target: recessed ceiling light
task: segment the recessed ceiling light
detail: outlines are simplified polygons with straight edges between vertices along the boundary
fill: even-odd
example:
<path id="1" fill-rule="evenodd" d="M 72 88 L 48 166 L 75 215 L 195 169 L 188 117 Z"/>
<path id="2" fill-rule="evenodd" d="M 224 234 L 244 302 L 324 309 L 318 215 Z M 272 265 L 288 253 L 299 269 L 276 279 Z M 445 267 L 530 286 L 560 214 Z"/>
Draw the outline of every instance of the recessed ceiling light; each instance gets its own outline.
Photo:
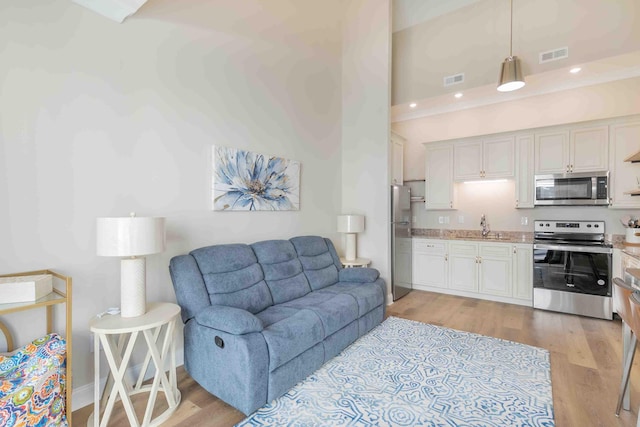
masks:
<path id="1" fill-rule="evenodd" d="M 416 103 L 412 103 L 408 106 L 410 106 L 410 108 L 414 108 L 418 105 Z"/>
<path id="2" fill-rule="evenodd" d="M 581 67 L 575 67 L 571 69 L 570 68 L 570 73 L 576 74 L 577 73 L 581 71 Z"/>
<path id="3" fill-rule="evenodd" d="M 464 95 L 463 94 L 459 92 L 455 94 L 454 93 L 454 97 L 459 99 L 460 98 Z"/>

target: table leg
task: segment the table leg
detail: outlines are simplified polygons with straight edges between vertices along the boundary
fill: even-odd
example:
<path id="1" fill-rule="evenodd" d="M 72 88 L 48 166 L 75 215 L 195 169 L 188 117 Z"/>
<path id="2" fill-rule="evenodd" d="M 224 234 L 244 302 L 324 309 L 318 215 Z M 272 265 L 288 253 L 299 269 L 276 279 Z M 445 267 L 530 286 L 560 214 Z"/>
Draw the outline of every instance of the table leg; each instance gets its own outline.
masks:
<path id="1" fill-rule="evenodd" d="M 108 422 L 116 400 L 119 395 L 130 423 L 132 427 L 139 427 L 140 425 L 134 410 L 129 394 L 129 389 L 126 385 L 126 381 L 125 376 L 127 367 L 133 351 L 138 334 L 138 331 L 133 331 L 129 337 L 125 352 L 121 359 L 114 352 L 114 348 L 108 339 L 104 336 L 100 334 L 100 339 L 111 371 L 113 375 L 113 387 L 111 390 L 103 416 L 101 426 L 106 426 Z"/>

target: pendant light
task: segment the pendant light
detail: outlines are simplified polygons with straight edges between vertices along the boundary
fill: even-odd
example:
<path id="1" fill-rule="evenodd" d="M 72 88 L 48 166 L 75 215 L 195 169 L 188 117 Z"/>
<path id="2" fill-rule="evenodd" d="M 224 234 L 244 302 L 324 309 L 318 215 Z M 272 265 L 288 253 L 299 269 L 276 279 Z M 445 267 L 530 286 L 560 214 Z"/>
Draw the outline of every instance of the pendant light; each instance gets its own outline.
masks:
<path id="1" fill-rule="evenodd" d="M 506 58 L 502 64 L 497 90 L 501 92 L 507 92 L 519 89 L 525 86 L 525 82 L 523 77 L 519 59 L 515 56 L 512 55 L 513 11 L 513 0 L 510 0 L 510 42 L 509 57 Z"/>

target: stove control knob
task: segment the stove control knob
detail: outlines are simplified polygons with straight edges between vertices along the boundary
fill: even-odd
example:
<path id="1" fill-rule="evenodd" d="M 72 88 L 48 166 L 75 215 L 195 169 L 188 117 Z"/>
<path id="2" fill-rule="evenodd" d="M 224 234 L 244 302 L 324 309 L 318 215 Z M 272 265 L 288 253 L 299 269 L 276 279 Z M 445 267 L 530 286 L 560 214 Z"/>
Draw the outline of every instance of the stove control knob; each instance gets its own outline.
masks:
<path id="1" fill-rule="evenodd" d="M 587 228 L 591 228 L 591 224 L 587 224 L 586 226 Z M 596 226 L 597 228 L 597 225 Z"/>
<path id="2" fill-rule="evenodd" d="M 548 223 L 547 222 L 546 227 L 550 227 L 550 224 Z"/>
<path id="3" fill-rule="evenodd" d="M 595 228 L 599 228 L 599 224 L 595 224 L 594 226 Z"/>

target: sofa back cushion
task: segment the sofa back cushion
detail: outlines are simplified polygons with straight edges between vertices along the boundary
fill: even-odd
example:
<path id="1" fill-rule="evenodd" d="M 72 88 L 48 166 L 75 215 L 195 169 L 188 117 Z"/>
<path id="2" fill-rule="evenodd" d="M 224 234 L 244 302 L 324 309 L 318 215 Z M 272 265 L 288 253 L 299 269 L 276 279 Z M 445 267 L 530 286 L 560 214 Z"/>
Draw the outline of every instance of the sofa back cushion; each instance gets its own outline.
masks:
<path id="1" fill-rule="evenodd" d="M 312 291 L 304 272 L 302 266 L 295 249 L 292 243 L 286 240 L 268 240 L 266 241 L 258 242 L 251 245 L 264 273 L 266 282 L 271 292 L 274 303 L 277 304 L 289 301 L 303 296 Z"/>
<path id="2" fill-rule="evenodd" d="M 202 275 L 209 297 L 211 304 L 230 306 L 243 309 L 255 314 L 272 305 L 273 301 L 270 291 L 264 280 L 263 272 L 251 247 L 244 244 L 227 244 L 206 247 L 195 250 L 189 253 L 194 257 Z"/>
<path id="3" fill-rule="evenodd" d="M 295 248 L 303 268 L 303 271 L 308 280 L 312 290 L 318 290 L 334 284 L 338 282 L 338 270 L 342 267 L 336 263 L 337 255 L 331 241 L 318 236 L 302 236 L 293 238 L 290 241 Z"/>

